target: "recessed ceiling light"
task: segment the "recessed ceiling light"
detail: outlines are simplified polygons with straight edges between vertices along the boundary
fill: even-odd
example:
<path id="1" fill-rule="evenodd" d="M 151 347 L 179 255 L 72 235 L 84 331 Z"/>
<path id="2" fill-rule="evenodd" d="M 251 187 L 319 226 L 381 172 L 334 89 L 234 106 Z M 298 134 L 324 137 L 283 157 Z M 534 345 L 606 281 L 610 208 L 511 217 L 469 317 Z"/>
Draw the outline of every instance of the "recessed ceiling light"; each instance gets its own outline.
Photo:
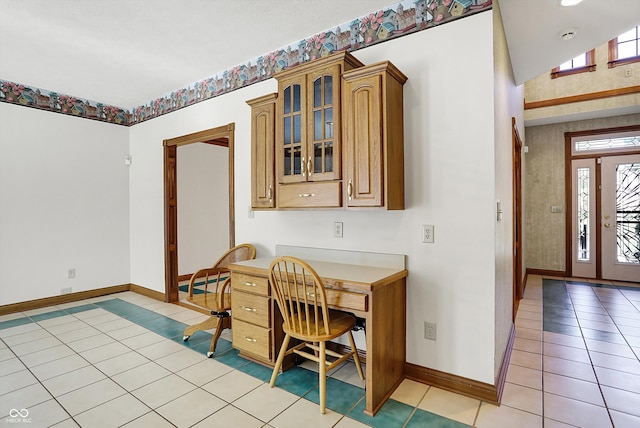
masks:
<path id="1" fill-rule="evenodd" d="M 577 5 L 583 1 L 584 0 L 561 0 L 561 5 L 567 7 L 573 6 Z"/>

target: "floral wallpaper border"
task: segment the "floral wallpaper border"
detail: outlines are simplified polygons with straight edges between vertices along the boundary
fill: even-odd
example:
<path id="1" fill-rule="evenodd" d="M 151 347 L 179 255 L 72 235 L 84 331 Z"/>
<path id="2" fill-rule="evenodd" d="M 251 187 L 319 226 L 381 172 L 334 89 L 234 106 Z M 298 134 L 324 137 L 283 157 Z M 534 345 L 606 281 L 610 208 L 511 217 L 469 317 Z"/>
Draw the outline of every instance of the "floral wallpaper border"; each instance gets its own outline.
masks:
<path id="1" fill-rule="evenodd" d="M 332 30 L 328 30 L 266 54 L 246 63 L 218 73 L 210 77 L 131 109 L 122 108 L 8 81 L 0 80 L 0 102 L 4 102 L 126 126 L 131 126 L 272 77 L 274 73 L 342 50 L 352 51 L 449 22 L 453 20 L 491 9 L 493 0 L 401 0 L 397 5 L 377 11 L 342 24 Z"/>

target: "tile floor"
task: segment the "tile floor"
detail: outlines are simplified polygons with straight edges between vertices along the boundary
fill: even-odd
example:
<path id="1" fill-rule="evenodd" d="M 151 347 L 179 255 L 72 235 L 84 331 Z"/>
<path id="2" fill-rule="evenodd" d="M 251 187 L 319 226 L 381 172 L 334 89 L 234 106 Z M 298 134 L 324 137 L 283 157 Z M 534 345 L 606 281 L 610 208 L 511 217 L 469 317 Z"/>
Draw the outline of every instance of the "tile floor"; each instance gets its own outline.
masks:
<path id="1" fill-rule="evenodd" d="M 364 415 L 364 389 L 352 363 L 336 369 L 328 383 L 328 414 L 318 414 L 317 375 L 303 365 L 280 375 L 275 389 L 268 388 L 269 369 L 239 357 L 229 342 L 229 332 L 224 333 L 214 358 L 204 358 L 211 335 L 197 332 L 187 343 L 182 341 L 184 326 L 201 321 L 205 316 L 186 308 L 167 304 L 129 292 L 0 317 L 0 426 L 61 427 L 205 427 L 212 426 L 285 428 L 302 426 L 350 428 L 355 427 L 534 427 L 640 427 L 640 289 L 618 288 L 609 283 L 597 287 L 570 281 L 530 276 L 516 320 L 516 336 L 501 406 L 496 406 L 406 379 L 374 418 Z"/>

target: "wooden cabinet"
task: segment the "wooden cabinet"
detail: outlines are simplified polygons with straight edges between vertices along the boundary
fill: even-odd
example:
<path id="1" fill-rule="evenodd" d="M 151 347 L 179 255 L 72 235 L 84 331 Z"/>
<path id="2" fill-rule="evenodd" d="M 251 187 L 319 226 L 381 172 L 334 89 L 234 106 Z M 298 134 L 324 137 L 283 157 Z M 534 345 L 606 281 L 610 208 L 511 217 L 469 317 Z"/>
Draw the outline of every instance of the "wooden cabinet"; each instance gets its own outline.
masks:
<path id="1" fill-rule="evenodd" d="M 343 73 L 343 109 L 344 181 L 347 207 L 384 207 L 391 210 L 404 209 L 403 91 L 403 85 L 407 79 L 392 63 L 386 61 Z"/>
<path id="2" fill-rule="evenodd" d="M 247 101 L 251 108 L 251 174 L 252 208 L 275 208 L 276 204 L 275 194 L 276 190 L 275 175 L 275 157 L 274 153 L 275 147 L 275 113 L 277 94 L 275 93 Z"/>
<path id="3" fill-rule="evenodd" d="M 347 52 L 341 52 L 280 72 L 274 76 L 278 81 L 278 97 L 276 105 L 276 168 L 278 180 L 277 205 L 281 208 L 322 207 L 338 207 L 342 206 L 341 185 L 341 136 L 342 132 L 341 119 L 341 75 L 345 72 L 364 65 Z M 332 181 L 333 185 L 314 185 Z"/>

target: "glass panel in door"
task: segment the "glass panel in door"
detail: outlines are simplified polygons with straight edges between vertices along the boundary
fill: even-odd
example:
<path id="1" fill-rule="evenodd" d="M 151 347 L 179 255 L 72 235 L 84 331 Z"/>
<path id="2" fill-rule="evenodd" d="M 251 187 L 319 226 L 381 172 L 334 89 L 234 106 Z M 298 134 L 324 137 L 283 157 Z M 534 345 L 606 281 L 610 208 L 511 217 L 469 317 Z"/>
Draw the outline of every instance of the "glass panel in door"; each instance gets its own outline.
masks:
<path id="1" fill-rule="evenodd" d="M 628 155 L 607 157 L 602 158 L 602 216 L 601 220 L 602 246 L 602 274 L 604 279 L 627 281 L 640 281 L 640 155 Z"/>
<path id="2" fill-rule="evenodd" d="M 333 116 L 334 80 L 332 75 L 320 75 L 315 78 L 312 83 L 313 87 L 313 110 L 311 116 L 312 123 L 310 128 L 312 140 L 310 143 L 310 159 L 308 159 L 308 165 L 310 172 L 308 179 L 313 181 L 335 178 L 334 163 L 334 153 L 333 149 L 334 129 Z"/>
<path id="3" fill-rule="evenodd" d="M 572 272 L 573 276 L 588 278 L 596 278 L 596 254 L 594 250 L 596 246 L 596 186 L 595 159 L 572 160 L 572 187 L 573 191 L 572 202 L 572 233 L 571 237 L 572 247 Z"/>
<path id="4" fill-rule="evenodd" d="M 303 156 L 302 147 L 302 84 L 291 84 L 284 89 L 282 102 L 283 108 L 282 112 L 283 142 L 283 152 L 282 150 L 283 161 L 282 168 L 284 181 L 290 181 L 292 178 L 304 176 L 304 166 L 302 163 Z"/>

